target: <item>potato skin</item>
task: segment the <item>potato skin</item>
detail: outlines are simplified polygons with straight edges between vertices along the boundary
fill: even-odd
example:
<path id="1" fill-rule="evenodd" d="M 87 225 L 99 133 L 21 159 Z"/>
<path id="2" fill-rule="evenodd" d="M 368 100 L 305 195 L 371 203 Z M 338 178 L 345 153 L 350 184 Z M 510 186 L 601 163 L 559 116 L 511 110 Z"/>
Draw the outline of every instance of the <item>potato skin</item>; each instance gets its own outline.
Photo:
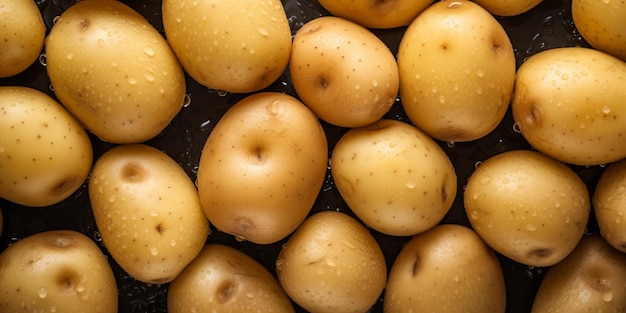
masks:
<path id="1" fill-rule="evenodd" d="M 626 253 L 626 228 L 622 225 L 626 216 L 626 159 L 623 159 L 608 166 L 601 175 L 594 191 L 592 199 L 595 217 L 598 223 L 600 232 L 606 241 L 617 250 Z"/>
<path id="2" fill-rule="evenodd" d="M 47 72 L 56 95 L 60 101 L 85 127 L 102 140 L 113 143 L 141 143 L 159 134 L 182 108 L 185 95 L 185 77 L 181 66 L 164 38 L 144 17 L 121 2 L 110 0 L 84 0 L 73 5 L 62 14 L 52 28 L 46 40 Z"/>
<path id="3" fill-rule="evenodd" d="M 0 78 L 8 77 L 16 75 L 24 71 L 37 60 L 43 48 L 46 28 L 38 7 L 34 0 L 0 0 Z"/>
<path id="4" fill-rule="evenodd" d="M 593 49 L 578 47 L 565 47 L 546 50 L 529 57 L 518 69 L 512 105 L 513 116 L 524 138 L 536 149 L 562 162 L 578 165 L 594 165 L 611 163 L 626 157 L 626 146 L 623 139 L 626 134 L 626 101 L 626 88 L 623 88 L 626 77 L 626 63 L 605 53 Z"/>
<path id="5" fill-rule="evenodd" d="M 106 313 L 117 313 L 118 305 L 118 292 L 113 271 L 101 250 L 90 238 L 79 232 L 68 230 L 53 230 L 30 235 L 14 243 L 0 254 L 0 312 L 57 312 L 78 313 L 83 312 Z"/>
<path id="6" fill-rule="evenodd" d="M 572 18 L 577 29 L 584 39 L 594 48 L 612 55 L 626 61 L 626 29 L 623 24 L 626 19 L 626 4 L 620 1 L 573 0 L 571 6 Z"/>
<path id="7" fill-rule="evenodd" d="M 476 0 L 474 1 L 483 7 L 492 14 L 500 16 L 516 16 L 531 10 L 532 9 L 542 2 L 542 0 Z"/>
<path id="8" fill-rule="evenodd" d="M 590 197 L 586 186 L 580 177 L 571 169 L 565 165 L 536 151 L 528 150 L 512 150 L 490 157 L 478 166 L 468 180 L 464 193 L 464 202 L 466 213 L 473 228 L 490 247 L 509 258 L 526 265 L 543 267 L 552 265 L 563 259 L 573 250 L 585 231 L 590 211 Z"/>
<path id="9" fill-rule="evenodd" d="M 473 230 L 464 226 L 449 224 L 441 224 L 412 238 L 401 250 L 390 271 L 383 304 L 385 313 L 400 313 L 417 311 L 428 312 L 462 312 L 466 313 L 505 312 L 506 297 L 504 277 L 499 262 L 494 253 Z"/>
<path id="10" fill-rule="evenodd" d="M 84 129 L 66 109 L 54 99 L 40 91 L 29 87 L 13 86 L 2 86 L 0 92 L 0 145 L 0 197 L 19 204 L 32 207 L 42 207 L 55 204 L 67 198 L 82 186 L 91 169 L 93 158 L 92 146 L 88 135 Z"/>
<path id="11" fill-rule="evenodd" d="M 274 276 L 264 267 L 253 258 L 232 247 L 219 244 L 207 244 L 200 253 L 170 285 L 168 289 L 168 313 L 199 312 L 229 312 L 233 313 L 258 312 L 260 308 L 265 312 L 293 313 L 294 309 L 290 300 Z"/>
<path id="12" fill-rule="evenodd" d="M 294 231 L 307 216 L 315 201 L 325 178 L 328 161 L 328 146 L 325 134 L 317 117 L 300 101 L 290 95 L 274 92 L 262 92 L 247 96 L 229 109 L 215 126 L 204 145 L 199 164 L 197 185 L 203 210 L 213 225 L 220 230 L 252 243 L 267 244 L 279 241 Z"/>
<path id="13" fill-rule="evenodd" d="M 172 281 L 197 255 L 203 247 L 209 232 L 209 226 L 200 206 L 197 191 L 191 179 L 175 161 L 163 152 L 145 144 L 128 144 L 114 147 L 103 154 L 94 165 L 89 182 L 89 196 L 96 224 L 101 234 L 103 242 L 114 259 L 125 271 L 139 281 L 158 284 Z"/>
<path id="14" fill-rule="evenodd" d="M 365 1 L 345 0 L 320 0 L 319 3 L 333 15 L 347 19 L 368 28 L 373 28 L 386 29 L 405 26 L 411 23 L 415 17 L 433 2 L 433 0 L 395 0 L 387 1 L 369 0 Z"/>

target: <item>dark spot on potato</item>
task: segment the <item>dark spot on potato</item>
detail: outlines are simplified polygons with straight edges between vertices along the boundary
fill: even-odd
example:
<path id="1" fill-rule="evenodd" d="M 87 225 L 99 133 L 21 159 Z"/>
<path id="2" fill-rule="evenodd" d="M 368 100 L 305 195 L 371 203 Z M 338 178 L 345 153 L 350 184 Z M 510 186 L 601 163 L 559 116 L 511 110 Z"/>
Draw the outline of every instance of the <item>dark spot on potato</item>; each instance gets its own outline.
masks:
<path id="1" fill-rule="evenodd" d="M 141 182 L 145 180 L 149 175 L 145 168 L 140 165 L 136 163 L 128 163 L 122 168 L 121 173 L 121 177 L 124 181 L 131 182 Z"/>
<path id="2" fill-rule="evenodd" d="M 217 289 L 216 293 L 217 298 L 220 303 L 224 303 L 228 301 L 235 294 L 237 289 L 237 285 L 233 282 L 229 280 L 222 282 L 218 288 Z"/>
<path id="3" fill-rule="evenodd" d="M 328 81 L 323 77 L 320 77 L 318 81 L 320 86 L 323 90 L 326 90 L 327 89 L 329 84 L 328 85 Z"/>
<path id="4" fill-rule="evenodd" d="M 441 190 L 441 192 L 442 202 L 446 202 L 448 198 L 448 194 L 447 190 L 445 186 L 443 186 Z"/>
<path id="5" fill-rule="evenodd" d="M 88 29 L 90 25 L 90 21 L 87 19 L 81 19 L 79 22 L 79 28 L 82 30 L 84 30 Z"/>
<path id="6" fill-rule="evenodd" d="M 58 196 L 66 194 L 74 188 L 75 188 L 78 181 L 78 177 L 69 177 L 63 180 L 62 180 L 53 186 L 53 187 L 50 191 L 50 195 L 53 196 Z"/>
<path id="7" fill-rule="evenodd" d="M 416 276 L 418 274 L 420 267 L 421 264 L 419 256 L 415 256 L 415 260 L 412 267 L 412 276 Z"/>
<path id="8" fill-rule="evenodd" d="M 540 248 L 532 250 L 528 253 L 529 257 L 534 258 L 542 259 L 550 257 L 553 253 L 553 249 L 547 248 Z"/>
<path id="9" fill-rule="evenodd" d="M 58 272 L 55 278 L 55 283 L 58 288 L 61 292 L 68 293 L 76 293 L 75 289 L 77 284 L 80 280 L 79 274 L 72 270 L 68 268 L 61 268 Z"/>
<path id="10" fill-rule="evenodd" d="M 164 228 L 161 223 L 160 223 L 155 226 L 155 231 L 159 233 L 161 235 L 162 235 L 165 229 Z"/>

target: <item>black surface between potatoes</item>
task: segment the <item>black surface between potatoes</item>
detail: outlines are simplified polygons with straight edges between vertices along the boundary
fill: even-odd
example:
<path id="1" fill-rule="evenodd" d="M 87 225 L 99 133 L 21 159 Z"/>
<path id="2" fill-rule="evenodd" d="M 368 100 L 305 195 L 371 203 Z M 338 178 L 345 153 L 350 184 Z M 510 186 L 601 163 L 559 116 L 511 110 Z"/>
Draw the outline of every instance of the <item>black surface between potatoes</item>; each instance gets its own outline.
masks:
<path id="1" fill-rule="evenodd" d="M 100 239 L 91 211 L 85 183 L 75 194 L 59 204 L 43 208 L 25 208 L 0 198 L 0 207 L 5 215 L 4 232 L 0 238 L 0 251 L 23 237 L 46 230 L 71 229 L 79 231 L 94 239 L 106 254 L 115 273 L 119 290 L 119 312 L 167 312 L 166 297 L 168 285 L 151 285 L 136 281 L 122 270 L 109 255 Z M 202 147 L 212 128 L 229 107 L 247 95 L 243 94 L 221 94 L 200 85 L 187 76 L 187 92 L 191 98 L 191 104 L 183 109 L 162 133 L 146 143 L 165 151 L 181 165 L 193 180 L 195 180 Z M 564 46 L 588 46 L 576 30 L 571 17 L 571 0 L 545 0 L 539 6 L 524 14 L 513 17 L 496 17 L 506 30 L 514 46 L 518 66 L 529 56 L 542 50 Z M 478 162 L 501 152 L 517 149 L 532 149 L 522 136 L 513 129 L 514 122 L 510 110 L 497 129 L 485 137 L 472 142 L 451 144 L 439 142 L 454 164 L 458 178 L 458 191 L 454 204 L 441 223 L 453 223 L 469 226 L 462 202 L 463 187 Z M 547 268 L 529 267 L 515 262 L 499 255 L 507 290 L 507 313 L 529 313 L 537 288 Z M 274 244 L 260 245 L 237 241 L 231 236 L 214 229 L 206 243 L 223 243 L 237 248 L 254 258 L 275 274 L 274 263 L 280 249 L 287 238 Z M 293 35 L 306 21 L 328 13 L 314 0 L 283 0 Z M 10 78 L 0 79 L 0 85 L 20 85 L 36 88 L 54 97 L 44 66 L 37 62 L 21 74 Z M 328 170 L 326 179 L 311 213 L 327 210 L 337 210 L 354 216 L 339 195 Z M 139 12 L 164 35 L 160 12 L 161 0 L 127 0 L 123 1 Z M 389 269 L 402 246 L 410 237 L 393 237 L 371 230 L 384 252 Z M 77 0 L 37 0 L 38 4 L 49 31 L 54 19 Z M 582 167 L 571 166 L 586 183 L 591 195 L 604 166 Z M 395 54 L 405 27 L 387 30 L 373 30 Z M 296 96 L 287 72 L 266 90 L 283 92 Z M 332 126 L 322 122 L 328 138 L 329 154 L 339 138 L 348 129 Z M 399 98 L 385 117 L 410 122 L 404 113 Z M 92 136 L 95 158 L 111 147 Z M 597 225 L 591 213 L 588 225 L 588 233 L 597 232 Z M 382 312 L 382 296 L 370 312 Z M 305 311 L 296 306 L 298 312 Z"/>

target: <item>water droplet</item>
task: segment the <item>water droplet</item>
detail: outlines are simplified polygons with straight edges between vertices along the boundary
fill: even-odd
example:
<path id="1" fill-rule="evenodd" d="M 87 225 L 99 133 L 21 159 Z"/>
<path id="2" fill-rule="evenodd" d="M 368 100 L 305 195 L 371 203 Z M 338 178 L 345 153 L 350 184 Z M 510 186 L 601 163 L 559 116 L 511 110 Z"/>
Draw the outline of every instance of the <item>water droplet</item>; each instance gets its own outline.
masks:
<path id="1" fill-rule="evenodd" d="M 111 195 L 108 200 L 111 204 L 112 203 L 116 201 L 116 197 L 115 195 Z"/>
<path id="2" fill-rule="evenodd" d="M 158 216 L 158 212 L 156 210 L 152 210 L 150 213 L 150 215 L 154 217 Z"/>
<path id="3" fill-rule="evenodd" d="M 535 231 L 537 229 L 535 225 L 531 224 L 527 224 L 526 226 L 526 230 L 531 231 Z"/>
<path id="4" fill-rule="evenodd" d="M 152 74 L 145 74 L 144 76 L 146 79 L 147 80 L 151 82 L 152 82 L 156 79 L 155 78 Z"/>
<path id="5" fill-rule="evenodd" d="M 48 294 L 46 289 L 42 287 L 38 291 L 38 295 L 41 299 L 45 299 L 47 297 L 47 293 Z"/>
<path id="6" fill-rule="evenodd" d="M 613 297 L 613 292 L 611 291 L 607 291 L 602 294 L 602 300 L 606 302 L 608 302 L 612 301 Z"/>
<path id="7" fill-rule="evenodd" d="M 142 50 L 147 56 L 151 57 L 155 55 L 155 51 L 150 47 L 147 47 Z"/>
<path id="8" fill-rule="evenodd" d="M 155 247 L 150 247 L 150 253 L 154 256 L 158 255 L 159 252 L 157 248 Z"/>
<path id="9" fill-rule="evenodd" d="M 455 275 L 453 279 L 454 282 L 459 282 L 460 280 L 459 276 L 457 275 Z"/>
<path id="10" fill-rule="evenodd" d="M 48 65 L 47 64 L 46 55 L 47 54 L 44 53 L 40 54 L 40 55 L 38 59 L 40 64 L 44 66 Z"/>
<path id="11" fill-rule="evenodd" d="M 483 162 L 481 161 L 477 161 L 474 165 L 475 169 L 476 169 L 481 165 L 482 165 Z"/>
<path id="12" fill-rule="evenodd" d="M 569 77 L 568 74 L 562 74 L 561 77 L 562 80 L 568 80 Z"/>
<path id="13" fill-rule="evenodd" d="M 478 212 L 475 210 L 473 210 L 470 215 L 471 215 L 472 220 L 473 219 L 477 219 L 478 217 Z"/>
<path id="14" fill-rule="evenodd" d="M 377 80 L 373 80 L 375 81 L 372 81 L 372 85 L 375 87 L 379 86 L 378 85 L 378 81 Z"/>
<path id="15" fill-rule="evenodd" d="M 444 95 L 440 95 L 439 99 L 440 103 L 444 104 L 446 99 Z"/>
<path id="16" fill-rule="evenodd" d="M 416 183 L 412 181 L 409 181 L 405 183 L 405 186 L 410 189 L 414 189 L 416 187 Z"/>
<path id="17" fill-rule="evenodd" d="M 240 236 L 236 235 L 235 238 L 236 241 L 240 242 L 244 242 L 245 240 L 245 238 Z"/>
<path id="18" fill-rule="evenodd" d="M 66 58 L 69 60 L 72 60 L 74 56 L 74 53 L 73 52 L 69 52 L 66 54 Z"/>
<path id="19" fill-rule="evenodd" d="M 485 185 L 489 183 L 491 179 L 491 177 L 489 176 L 482 176 L 479 181 L 481 184 Z"/>
<path id="20" fill-rule="evenodd" d="M 479 94 L 479 95 L 483 93 L 483 89 L 482 86 L 478 86 L 476 90 L 477 94 Z"/>
<path id="21" fill-rule="evenodd" d="M 478 70 L 476 73 L 477 76 L 480 77 L 484 77 L 484 72 L 482 70 Z"/>
<path id="22" fill-rule="evenodd" d="M 189 107 L 191 103 L 191 98 L 190 94 L 185 94 L 184 96 L 183 103 L 183 107 Z"/>
<path id="23" fill-rule="evenodd" d="M 267 37 L 269 36 L 269 34 L 266 29 L 260 27 L 259 26 L 258 31 L 262 36 Z"/>
<path id="24" fill-rule="evenodd" d="M 170 245 L 173 247 L 176 246 L 177 243 L 175 239 L 173 239 L 170 241 Z"/>
<path id="25" fill-rule="evenodd" d="M 223 97 L 227 95 L 228 93 L 227 91 L 219 90 L 217 92 L 218 96 L 219 96 Z"/>
<path id="26" fill-rule="evenodd" d="M 472 199 L 476 200 L 477 199 L 480 197 L 480 193 L 476 192 L 472 194 Z"/>
<path id="27" fill-rule="evenodd" d="M 249 292 L 245 294 L 246 298 L 251 299 L 255 297 L 255 295 L 253 293 Z"/>
<path id="28" fill-rule="evenodd" d="M 607 114 L 611 112 L 611 108 L 608 106 L 603 106 L 602 109 L 601 109 L 603 113 Z"/>
<path id="29" fill-rule="evenodd" d="M 104 47 L 105 45 L 105 41 L 102 39 L 98 39 L 97 41 L 97 45 L 100 47 Z"/>
<path id="30" fill-rule="evenodd" d="M 512 127 L 514 132 L 519 133 L 521 133 L 521 125 L 517 122 L 515 122 Z"/>
<path id="31" fill-rule="evenodd" d="M 433 93 L 437 93 L 438 90 L 437 87 L 433 87 L 432 90 Z"/>
<path id="32" fill-rule="evenodd" d="M 452 9 L 462 6 L 462 3 L 457 1 L 456 1 L 449 3 L 447 7 L 450 9 Z"/>
<path id="33" fill-rule="evenodd" d="M 453 141 L 447 141 L 447 143 L 446 143 L 449 148 L 454 148 L 455 146 L 455 142 Z"/>
<path id="34" fill-rule="evenodd" d="M 58 20 L 60 17 L 61 16 L 56 15 L 58 16 L 54 16 L 52 20 L 53 24 L 56 24 Z"/>
<path id="35" fill-rule="evenodd" d="M 283 267 L 283 263 L 282 259 L 277 259 L 275 266 L 276 264 L 276 270 L 280 272 L 281 270 L 282 272 Z"/>
<path id="36" fill-rule="evenodd" d="M 130 77 L 132 78 L 128 78 L 128 82 L 132 85 L 138 84 L 136 83 L 138 82 L 137 79 Z"/>
<path id="37" fill-rule="evenodd" d="M 561 205 L 560 201 L 558 199 L 554 201 L 554 206 L 557 208 L 559 208 Z"/>
<path id="38" fill-rule="evenodd" d="M 96 242 L 100 242 L 102 241 L 102 237 L 100 232 L 99 231 L 95 231 L 94 234 L 94 239 Z"/>

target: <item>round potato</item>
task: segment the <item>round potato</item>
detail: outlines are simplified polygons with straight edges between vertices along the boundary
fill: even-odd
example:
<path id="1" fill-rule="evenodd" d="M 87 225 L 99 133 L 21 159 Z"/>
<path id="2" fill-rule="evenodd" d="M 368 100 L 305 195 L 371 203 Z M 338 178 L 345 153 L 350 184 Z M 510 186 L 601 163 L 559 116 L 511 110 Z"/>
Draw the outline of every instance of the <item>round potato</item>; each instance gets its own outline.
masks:
<path id="1" fill-rule="evenodd" d="M 255 92 L 269 86 L 281 76 L 287 67 L 291 50 L 291 30 L 284 8 L 280 0 L 237 0 L 201 0 L 197 1 L 175 0 L 164 0 L 162 4 L 163 24 L 167 39 L 186 71 L 199 83 L 215 90 L 239 93 Z"/>
<path id="2" fill-rule="evenodd" d="M 590 212 L 590 202 L 588 190 L 581 178 L 569 167 L 536 151 L 528 150 L 513 150 L 493 156 L 486 160 L 473 172 L 468 180 L 464 194 L 465 209 L 474 230 L 496 251 L 513 260 L 526 265 L 543 267 L 552 265 L 562 260 L 571 252 L 584 234 Z"/>
<path id="3" fill-rule="evenodd" d="M 623 24 L 626 19 L 626 4 L 622 1 L 615 1 L 573 0 L 571 6 L 571 11 L 574 24 L 581 35 L 590 45 L 596 49 L 600 50 L 626 61 L 626 29 Z"/>
<path id="4" fill-rule="evenodd" d="M 197 257 L 169 286 L 167 304 L 169 313 L 197 312 L 224 312 L 228 313 L 257 312 L 261 309 L 265 312 L 293 313 L 294 309 L 290 300 L 274 276 L 264 267 L 254 259 L 234 248 L 219 244 L 210 244 L 205 246 Z"/>
<path id="5" fill-rule="evenodd" d="M 383 119 L 369 126 L 351 129 L 338 141 L 333 150 L 331 160 L 331 173 L 338 190 L 352 211 L 368 226 L 382 233 L 398 236 L 408 236 L 417 234 L 433 227 L 441 221 L 451 207 L 456 195 L 457 185 L 455 170 L 449 158 L 438 144 L 425 134 L 413 126 L 400 121 Z"/>
<path id="6" fill-rule="evenodd" d="M 86 131 L 63 106 L 41 91 L 27 87 L 15 86 L 2 86 L 0 90 L 0 145 L 0 197 L 25 206 L 38 207 L 53 205 L 65 199 L 81 187 L 90 172 L 93 160 L 92 145 Z"/>
<path id="7" fill-rule="evenodd" d="M 608 166 L 601 175 L 594 192 L 592 200 L 595 216 L 598 223 L 600 232 L 607 242 L 616 249 L 626 253 L 626 229 L 623 225 L 626 220 L 626 159 L 623 159 Z"/>
<path id="8" fill-rule="evenodd" d="M 562 162 L 578 165 L 594 165 L 610 163 L 626 157 L 626 146 L 623 141 L 626 134 L 626 101 L 626 88 L 623 88 L 626 78 L 626 63 L 608 54 L 593 49 L 578 47 L 565 47 L 546 50 L 529 57 L 518 69 L 512 105 L 513 116 L 524 138 L 536 149 Z"/>
<path id="9" fill-rule="evenodd" d="M 532 9 L 542 2 L 542 0 L 473 0 L 491 13 L 495 15 L 502 16 L 516 16 L 531 10 Z"/>
<path id="10" fill-rule="evenodd" d="M 89 196 L 96 224 L 100 232 L 104 244 L 117 263 L 130 275 L 142 282 L 158 284 L 170 282 L 198 255 L 206 240 L 209 232 L 208 222 L 202 211 L 195 186 L 190 178 L 176 162 L 160 150 L 143 144 L 118 145 L 103 154 L 94 165 L 89 182 Z"/>
<path id="11" fill-rule="evenodd" d="M 339 17 L 325 16 L 308 21 L 295 34 L 289 69 L 294 87 L 300 99 L 323 120 L 329 123 L 344 127 L 359 127 L 368 125 L 380 119 L 391 107 L 396 100 L 399 86 L 398 68 L 395 58 L 387 46 L 369 30 L 351 21 Z"/>
<path id="12" fill-rule="evenodd" d="M 445 0 L 431 5 L 412 22 L 401 39 L 397 57 L 400 81 L 400 96 L 404 108 L 409 118 L 416 126 L 435 139 L 452 142 L 463 142 L 475 140 L 488 134 L 501 122 L 509 106 L 515 78 L 516 64 L 514 52 L 507 33 L 495 18 L 487 11 L 474 2 L 463 0 L 459 1 Z"/>
<path id="13" fill-rule="evenodd" d="M 114 274 L 105 256 L 100 249 L 91 239 L 79 232 L 68 230 L 55 230 L 34 234 L 15 242 L 0 254 L 0 312 L 55 312 L 78 313 L 84 312 L 105 313 L 118 313 L 118 292 Z"/>
<path id="14" fill-rule="evenodd" d="M 35 62 L 43 49 L 46 28 L 36 2 L 32 0 L 0 0 L 0 78 L 8 77 L 16 75 L 24 71 Z"/>
<path id="15" fill-rule="evenodd" d="M 186 84 L 183 70 L 165 39 L 144 17 L 121 2 L 110 0 L 84 0 L 73 5 L 62 14 L 52 28 L 46 40 L 47 72 L 57 97 L 88 130 L 104 141 L 115 143 L 140 143 L 152 138 L 161 132 L 181 109 L 184 101 Z"/>
<path id="16" fill-rule="evenodd" d="M 291 299 L 308 311 L 317 313 L 352 312 L 368 312 L 380 295 L 386 283 L 387 271 L 384 255 L 371 233 L 360 223 L 348 215 L 335 211 L 324 211 L 308 217 L 289 239 L 276 260 L 276 268 L 278 280 Z"/>
<path id="17" fill-rule="evenodd" d="M 414 237 L 404 246 L 394 262 L 390 272 L 384 298 L 384 313 L 426 312 L 505 313 L 506 295 L 504 277 L 498 260 L 492 249 L 488 247 L 476 233 L 469 228 L 463 226 L 450 224 L 442 224 Z"/>
<path id="18" fill-rule="evenodd" d="M 365 1 L 343 0 L 320 0 L 319 3 L 333 15 L 347 19 L 368 28 L 376 28 L 385 29 L 405 26 L 411 23 L 415 17 L 433 2 L 433 0 L 397 0 L 385 1 L 373 0 Z"/>
<path id="19" fill-rule="evenodd" d="M 279 241 L 295 230 L 308 215 L 321 188 L 326 174 L 328 159 L 328 145 L 324 131 L 315 115 L 303 104 L 295 98 L 286 94 L 274 92 L 263 92 L 250 95 L 237 103 L 226 112 L 213 129 L 202 150 L 197 178 L 197 185 L 202 206 L 207 217 L 215 227 L 224 232 L 257 244 L 267 244 Z"/>

